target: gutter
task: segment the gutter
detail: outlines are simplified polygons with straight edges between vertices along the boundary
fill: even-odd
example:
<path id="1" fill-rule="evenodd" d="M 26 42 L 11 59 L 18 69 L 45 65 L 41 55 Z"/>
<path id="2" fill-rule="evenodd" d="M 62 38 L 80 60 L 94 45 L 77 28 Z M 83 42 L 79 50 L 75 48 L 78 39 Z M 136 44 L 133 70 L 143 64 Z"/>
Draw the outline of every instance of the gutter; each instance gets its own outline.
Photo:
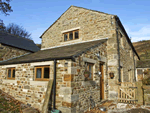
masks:
<path id="1" fill-rule="evenodd" d="M 59 60 L 68 59 L 72 59 L 74 62 L 74 57 L 72 56 L 68 56 L 66 57 L 52 58 L 43 59 L 31 60 L 27 61 L 23 61 L 11 62 L 11 63 L 4 61 L 0 62 L 0 65 L 8 65 L 15 64 L 28 63 L 38 62 L 47 61 Z M 2 63 L 5 62 L 7 63 Z"/>

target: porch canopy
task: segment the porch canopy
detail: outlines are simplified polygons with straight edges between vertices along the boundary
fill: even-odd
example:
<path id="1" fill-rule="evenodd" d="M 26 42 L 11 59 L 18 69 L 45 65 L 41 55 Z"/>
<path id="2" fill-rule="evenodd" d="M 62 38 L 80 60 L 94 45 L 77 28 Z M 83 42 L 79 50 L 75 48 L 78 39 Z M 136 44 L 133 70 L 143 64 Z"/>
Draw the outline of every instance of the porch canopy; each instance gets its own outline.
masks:
<path id="1" fill-rule="evenodd" d="M 49 49 L 41 50 L 37 52 L 33 53 L 18 57 L 5 61 L 0 62 L 0 65 L 4 65 L 17 64 L 26 63 L 37 62 L 46 61 L 57 60 L 66 59 L 70 59 L 74 60 L 74 58 L 91 49 L 92 48 L 94 48 L 105 42 L 108 39 L 104 38 L 106 39 L 102 39 L 93 41 L 82 42 L 74 44 L 67 45 L 59 47 L 57 47 Z"/>

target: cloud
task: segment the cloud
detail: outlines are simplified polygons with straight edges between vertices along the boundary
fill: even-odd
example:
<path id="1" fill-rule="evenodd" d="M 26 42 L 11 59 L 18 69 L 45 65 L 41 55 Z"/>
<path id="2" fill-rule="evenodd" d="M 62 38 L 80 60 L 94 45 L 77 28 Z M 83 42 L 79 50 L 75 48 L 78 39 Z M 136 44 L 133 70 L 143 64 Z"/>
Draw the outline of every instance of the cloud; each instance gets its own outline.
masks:
<path id="1" fill-rule="evenodd" d="M 145 25 L 144 27 L 144 25 L 141 27 L 140 28 L 138 27 L 134 29 L 129 29 L 131 28 L 128 26 L 126 24 L 125 28 L 129 36 L 129 38 L 130 36 L 132 40 L 130 41 L 135 42 L 142 40 L 150 40 L 150 25 Z M 132 28 L 132 25 L 131 27 Z"/>

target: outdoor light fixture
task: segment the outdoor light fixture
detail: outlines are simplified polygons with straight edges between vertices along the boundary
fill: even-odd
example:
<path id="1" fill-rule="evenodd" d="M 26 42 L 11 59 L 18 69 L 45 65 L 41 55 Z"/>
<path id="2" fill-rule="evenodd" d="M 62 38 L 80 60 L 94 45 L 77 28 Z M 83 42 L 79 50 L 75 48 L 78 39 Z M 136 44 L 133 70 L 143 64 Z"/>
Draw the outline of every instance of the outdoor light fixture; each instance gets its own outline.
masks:
<path id="1" fill-rule="evenodd" d="M 114 73 L 110 72 L 109 75 L 112 80 L 114 77 Z"/>

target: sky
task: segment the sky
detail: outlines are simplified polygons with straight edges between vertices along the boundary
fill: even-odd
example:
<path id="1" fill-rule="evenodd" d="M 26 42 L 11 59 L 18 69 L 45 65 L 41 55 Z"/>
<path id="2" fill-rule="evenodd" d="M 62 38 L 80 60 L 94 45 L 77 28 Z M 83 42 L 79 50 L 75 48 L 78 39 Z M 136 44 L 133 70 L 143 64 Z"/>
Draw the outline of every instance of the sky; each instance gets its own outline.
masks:
<path id="1" fill-rule="evenodd" d="M 117 15 L 120 19 L 129 37 L 131 37 L 131 42 L 135 42 L 143 40 L 150 40 L 150 0 L 12 0 L 10 3 L 11 7 L 12 5 L 13 12 L 9 13 L 11 15 L 7 16 L 3 15 L 5 14 L 0 13 L 0 17 L 3 21 L 6 26 L 10 23 L 14 23 L 24 27 L 25 29 L 31 33 L 31 36 L 34 42 L 39 44 L 41 43 L 41 39 L 39 38 L 46 29 L 54 22 L 72 5 L 82 7 L 89 9 L 95 10 L 111 14 L 113 14 Z"/>

